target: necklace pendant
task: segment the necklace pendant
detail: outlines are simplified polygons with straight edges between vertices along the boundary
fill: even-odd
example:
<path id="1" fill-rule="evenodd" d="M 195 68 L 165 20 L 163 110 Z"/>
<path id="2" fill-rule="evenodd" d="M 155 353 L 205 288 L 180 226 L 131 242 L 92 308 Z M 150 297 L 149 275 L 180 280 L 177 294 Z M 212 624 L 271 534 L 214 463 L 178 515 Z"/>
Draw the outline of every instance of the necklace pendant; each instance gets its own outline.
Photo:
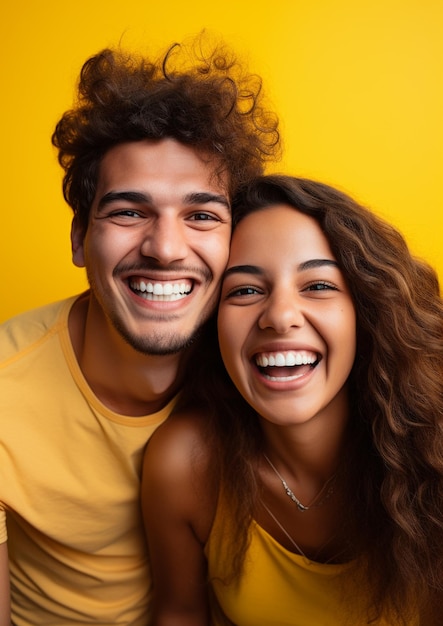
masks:
<path id="1" fill-rule="evenodd" d="M 309 510 L 310 507 L 308 506 L 303 505 L 300 500 L 296 497 L 292 490 L 289 487 L 284 479 L 281 479 L 282 483 L 287 495 L 296 505 L 299 511 L 303 512 Z"/>
<path id="2" fill-rule="evenodd" d="M 308 506 L 303 505 L 299 499 L 294 494 L 284 479 L 272 463 L 268 457 L 264 454 L 263 456 L 276 475 L 280 480 L 287 495 L 296 505 L 300 512 L 304 512 L 309 510 L 314 507 L 319 507 L 327 501 L 334 492 L 334 487 L 337 476 L 337 471 L 328 479 L 320 491 L 311 502 Z M 325 491 L 328 484 L 329 486 L 322 498 L 321 496 Z"/>
<path id="3" fill-rule="evenodd" d="M 297 507 L 299 511 L 303 512 L 309 510 L 310 507 L 304 505 L 299 501 L 297 502 L 296 503 Z"/>

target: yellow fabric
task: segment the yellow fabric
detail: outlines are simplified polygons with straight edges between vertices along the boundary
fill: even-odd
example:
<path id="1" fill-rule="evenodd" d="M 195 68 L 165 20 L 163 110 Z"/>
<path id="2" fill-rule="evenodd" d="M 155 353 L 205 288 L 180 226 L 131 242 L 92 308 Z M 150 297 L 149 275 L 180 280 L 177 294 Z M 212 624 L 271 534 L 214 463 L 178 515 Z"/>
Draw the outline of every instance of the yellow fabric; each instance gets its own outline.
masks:
<path id="1" fill-rule="evenodd" d="M 143 449 L 152 432 L 168 417 L 174 402 L 159 412 L 145 417 L 128 417 L 115 414 L 100 403 L 89 388 L 78 366 L 67 330 L 67 319 L 73 298 L 14 318 L 0 328 L 0 542 L 6 540 L 5 517 L 7 526 L 13 602 L 13 622 L 16 626 L 51 625 L 63 626 L 85 624 L 146 626 L 150 580 L 139 505 L 139 480 Z"/>
<path id="2" fill-rule="evenodd" d="M 283 547 L 254 521 L 251 528 L 251 543 L 247 554 L 244 573 L 238 586 L 223 583 L 227 570 L 226 544 L 227 528 L 223 526 L 226 519 L 219 506 L 214 526 L 206 546 L 210 579 L 215 597 L 213 601 L 213 626 L 223 626 L 232 623 L 238 626 L 367 626 L 368 622 L 364 608 L 364 590 L 352 586 L 352 579 L 346 575 L 349 566 L 308 562 L 304 557 L 292 553 Z M 376 626 L 393 626 L 389 621 L 370 622 Z M 418 620 L 409 625 L 418 626 Z M 221 614 L 220 607 L 227 619 Z"/>

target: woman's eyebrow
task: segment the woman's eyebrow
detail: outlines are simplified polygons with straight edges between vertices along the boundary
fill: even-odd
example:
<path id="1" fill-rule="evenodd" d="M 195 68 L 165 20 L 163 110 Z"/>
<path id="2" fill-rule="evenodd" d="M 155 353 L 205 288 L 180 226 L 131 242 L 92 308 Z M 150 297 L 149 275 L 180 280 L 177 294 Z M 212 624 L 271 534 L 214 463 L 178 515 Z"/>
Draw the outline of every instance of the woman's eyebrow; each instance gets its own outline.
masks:
<path id="1" fill-rule="evenodd" d="M 254 265 L 245 264 L 243 265 L 233 266 L 227 269 L 224 274 L 224 278 L 234 274 L 238 274 L 243 273 L 243 274 L 260 275 L 264 274 L 264 270 L 258 266 Z M 326 266 L 338 267 L 338 263 L 332 259 L 311 259 L 300 263 L 297 267 L 297 271 L 304 271 L 315 268 Z"/>
<path id="2" fill-rule="evenodd" d="M 331 266 L 338 267 L 337 261 L 330 259 L 313 259 L 300 263 L 297 269 L 300 271 L 302 271 L 319 267 L 327 266 Z"/>
<path id="3" fill-rule="evenodd" d="M 260 267 L 253 265 L 239 265 L 237 266 L 233 266 L 227 269 L 224 273 L 224 278 L 234 274 L 241 274 L 243 273 L 255 275 L 260 275 L 264 273 Z"/>

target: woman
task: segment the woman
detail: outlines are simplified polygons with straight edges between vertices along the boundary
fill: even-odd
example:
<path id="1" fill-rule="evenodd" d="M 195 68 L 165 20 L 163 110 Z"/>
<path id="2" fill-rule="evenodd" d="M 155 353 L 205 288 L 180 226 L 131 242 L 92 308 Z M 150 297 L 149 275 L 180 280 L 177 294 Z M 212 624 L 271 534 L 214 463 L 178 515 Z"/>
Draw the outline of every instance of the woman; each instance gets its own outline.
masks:
<path id="1" fill-rule="evenodd" d="M 241 626 L 284 625 L 442 624 L 443 556 L 443 307 L 434 270 L 412 257 L 400 233 L 339 191 L 317 182 L 281 176 L 266 176 L 253 181 L 236 199 L 231 253 L 222 288 L 218 321 L 220 352 L 235 389 L 214 360 L 202 354 L 200 371 L 193 371 L 181 412 L 166 422 L 153 436 L 145 456 L 142 500 L 154 580 L 154 625 L 197 626 L 227 621 Z"/>

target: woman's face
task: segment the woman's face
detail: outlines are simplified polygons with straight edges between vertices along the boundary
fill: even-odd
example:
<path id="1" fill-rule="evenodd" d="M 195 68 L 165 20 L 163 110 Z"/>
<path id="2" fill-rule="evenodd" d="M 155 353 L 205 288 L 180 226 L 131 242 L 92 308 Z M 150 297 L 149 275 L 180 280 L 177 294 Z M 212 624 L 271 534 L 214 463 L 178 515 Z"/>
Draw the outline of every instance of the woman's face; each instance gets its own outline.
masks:
<path id="1" fill-rule="evenodd" d="M 356 314 L 348 286 L 325 237 L 316 220 L 287 205 L 275 205 L 250 214 L 241 221 L 234 232 L 228 264 L 223 284 L 219 315 L 219 335 L 221 351 L 226 368 L 240 392 L 261 416 L 274 423 L 284 425 L 305 423 L 329 418 L 347 413 L 347 398 L 345 386 L 354 361 L 356 346 Z"/>

